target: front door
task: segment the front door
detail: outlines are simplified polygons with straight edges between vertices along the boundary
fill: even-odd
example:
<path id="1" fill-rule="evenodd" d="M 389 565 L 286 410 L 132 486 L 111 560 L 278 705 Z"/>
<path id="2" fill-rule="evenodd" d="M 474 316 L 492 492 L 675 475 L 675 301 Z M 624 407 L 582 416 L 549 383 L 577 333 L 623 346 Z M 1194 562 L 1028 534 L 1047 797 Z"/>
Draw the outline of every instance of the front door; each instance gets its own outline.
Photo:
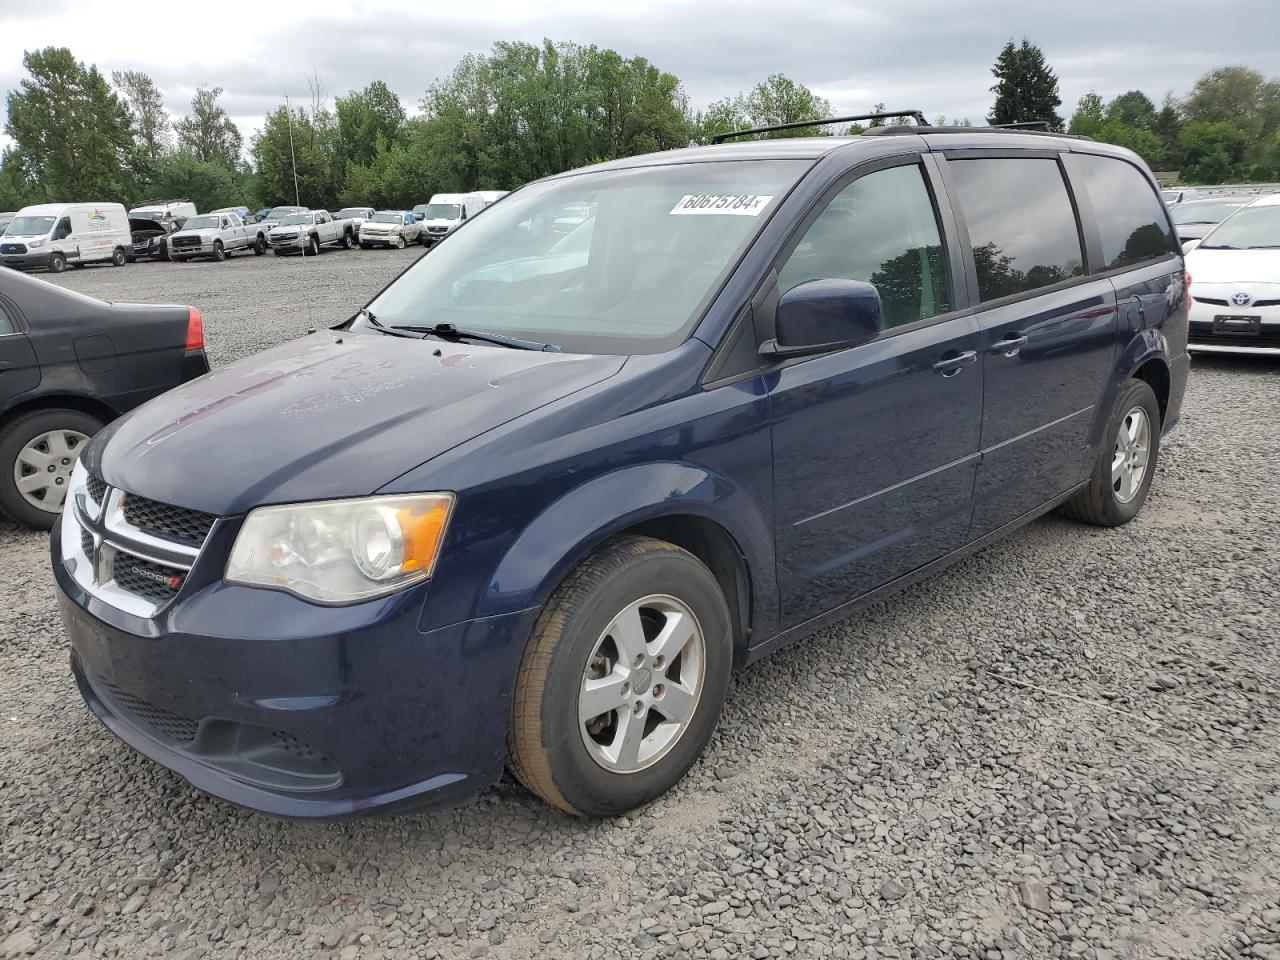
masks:
<path id="1" fill-rule="evenodd" d="M 1107 279 L 1087 280 L 1078 221 L 1058 159 L 1053 156 L 948 159 L 946 167 L 955 185 L 955 198 L 965 222 L 980 309 L 977 314 L 985 369 L 980 464 L 975 491 L 973 534 L 976 538 L 1013 521 L 1073 488 L 1087 472 L 1092 432 L 1114 364 L 1117 325 L 1114 290 Z"/>
<path id="2" fill-rule="evenodd" d="M 948 253 L 922 165 L 909 163 L 866 173 L 839 189 L 807 228 L 778 271 L 780 293 L 811 279 L 856 279 L 870 282 L 879 290 L 886 329 L 877 340 L 852 349 L 784 364 L 765 374 L 770 391 L 775 484 L 777 562 L 784 626 L 793 626 L 866 593 L 964 544 L 968 534 L 979 442 L 983 376 L 978 328 L 972 317 L 958 314 Z"/>
<path id="3" fill-rule="evenodd" d="M 41 378 L 41 371 L 35 354 L 27 337 L 22 331 L 15 306 L 0 297 L 0 410 L 4 409 L 14 398 L 37 387 Z"/>

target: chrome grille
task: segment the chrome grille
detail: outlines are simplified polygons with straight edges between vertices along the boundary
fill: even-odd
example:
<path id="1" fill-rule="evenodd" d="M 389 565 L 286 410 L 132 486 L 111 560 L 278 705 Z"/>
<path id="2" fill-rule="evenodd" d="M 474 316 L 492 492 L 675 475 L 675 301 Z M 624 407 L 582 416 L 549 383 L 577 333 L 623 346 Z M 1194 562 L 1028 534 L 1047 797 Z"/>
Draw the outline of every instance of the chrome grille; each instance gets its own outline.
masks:
<path id="1" fill-rule="evenodd" d="M 199 547 L 207 537 L 216 517 L 196 510 L 165 504 L 133 494 L 125 494 L 123 506 L 124 516 L 131 525 L 150 533 L 192 546 Z"/>
<path id="2" fill-rule="evenodd" d="M 166 603 L 175 596 L 180 588 L 184 578 L 177 570 L 128 553 L 115 551 L 111 559 L 111 578 L 119 588 L 160 603 Z"/>

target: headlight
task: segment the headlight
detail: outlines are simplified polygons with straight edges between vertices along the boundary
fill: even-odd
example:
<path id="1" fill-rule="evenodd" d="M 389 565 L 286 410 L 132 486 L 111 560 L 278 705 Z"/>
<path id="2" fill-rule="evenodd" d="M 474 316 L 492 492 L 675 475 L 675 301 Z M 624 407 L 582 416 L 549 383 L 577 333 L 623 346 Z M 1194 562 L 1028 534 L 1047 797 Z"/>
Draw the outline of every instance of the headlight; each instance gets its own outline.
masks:
<path id="1" fill-rule="evenodd" d="M 385 495 L 370 498 L 257 508 L 249 514 L 235 542 L 224 576 L 228 582 L 287 591 L 315 603 L 334 605 L 351 604 L 394 592 L 431 576 L 453 505 L 453 494 Z"/>
<path id="2" fill-rule="evenodd" d="M 46 241 L 44 238 L 38 238 L 28 241 L 27 244 L 28 248 L 38 248 L 44 245 Z"/>

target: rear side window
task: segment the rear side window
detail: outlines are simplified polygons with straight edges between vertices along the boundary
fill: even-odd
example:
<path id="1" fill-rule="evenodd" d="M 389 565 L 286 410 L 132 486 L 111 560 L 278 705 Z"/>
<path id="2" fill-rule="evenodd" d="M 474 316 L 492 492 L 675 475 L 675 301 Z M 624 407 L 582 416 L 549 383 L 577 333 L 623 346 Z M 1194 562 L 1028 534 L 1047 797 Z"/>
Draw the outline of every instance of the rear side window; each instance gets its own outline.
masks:
<path id="1" fill-rule="evenodd" d="M 952 309 L 950 280 L 934 208 L 919 167 L 913 164 L 874 172 L 857 179 L 840 191 L 811 225 L 778 274 L 780 294 L 801 283 L 817 279 L 844 279 L 870 282 L 879 290 L 885 326 L 892 327 L 916 322 Z"/>
<path id="2" fill-rule="evenodd" d="M 991 158 L 949 161 L 949 168 L 955 180 L 974 255 L 980 300 L 988 301 L 1037 289 L 1083 274 L 1082 247 L 1074 212 L 1057 160 L 1042 158 Z"/>
<path id="3" fill-rule="evenodd" d="M 4 305 L 0 302 L 0 335 L 13 334 L 16 330 L 16 326 L 5 310 Z"/>
<path id="4" fill-rule="evenodd" d="M 1116 158 L 1078 154 L 1077 161 L 1082 172 L 1100 234 L 1105 269 L 1115 269 L 1177 253 L 1179 248 L 1168 222 L 1164 206 L 1147 179 L 1131 164 Z"/>

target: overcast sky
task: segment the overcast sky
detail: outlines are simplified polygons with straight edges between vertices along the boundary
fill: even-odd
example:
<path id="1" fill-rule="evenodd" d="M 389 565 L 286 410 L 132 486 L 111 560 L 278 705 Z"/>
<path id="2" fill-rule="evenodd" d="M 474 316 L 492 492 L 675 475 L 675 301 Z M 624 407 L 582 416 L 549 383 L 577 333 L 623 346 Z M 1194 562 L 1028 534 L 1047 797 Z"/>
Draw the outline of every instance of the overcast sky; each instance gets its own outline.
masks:
<path id="1" fill-rule="evenodd" d="M 991 103 L 991 64 L 1006 39 L 1025 36 L 1042 47 L 1060 79 L 1065 117 L 1082 94 L 1094 88 L 1105 98 L 1139 87 L 1158 102 L 1167 90 L 1182 95 L 1208 68 L 1242 63 L 1273 77 L 1280 73 L 1280 0 L 970 0 L 832 0 L 802 3 L 713 0 L 685 4 L 663 0 L 471 0 L 467 3 L 318 0 L 296 3 L 232 0 L 193 4 L 171 0 L 118 4 L 92 0 L 0 0 L 0 89 L 14 89 L 23 77 L 22 52 L 50 45 L 64 46 L 105 72 L 131 68 L 149 73 L 162 89 L 169 111 L 183 114 L 198 83 L 224 87 L 224 105 L 248 139 L 285 94 L 306 99 L 308 75 L 318 72 L 329 98 L 382 78 L 413 112 L 431 80 L 448 74 L 463 54 L 486 51 L 494 41 L 555 39 L 611 47 L 625 56 L 640 55 L 680 78 L 695 108 L 747 88 L 772 73 L 781 71 L 827 98 L 836 112 L 862 112 L 877 102 L 982 122 Z"/>

